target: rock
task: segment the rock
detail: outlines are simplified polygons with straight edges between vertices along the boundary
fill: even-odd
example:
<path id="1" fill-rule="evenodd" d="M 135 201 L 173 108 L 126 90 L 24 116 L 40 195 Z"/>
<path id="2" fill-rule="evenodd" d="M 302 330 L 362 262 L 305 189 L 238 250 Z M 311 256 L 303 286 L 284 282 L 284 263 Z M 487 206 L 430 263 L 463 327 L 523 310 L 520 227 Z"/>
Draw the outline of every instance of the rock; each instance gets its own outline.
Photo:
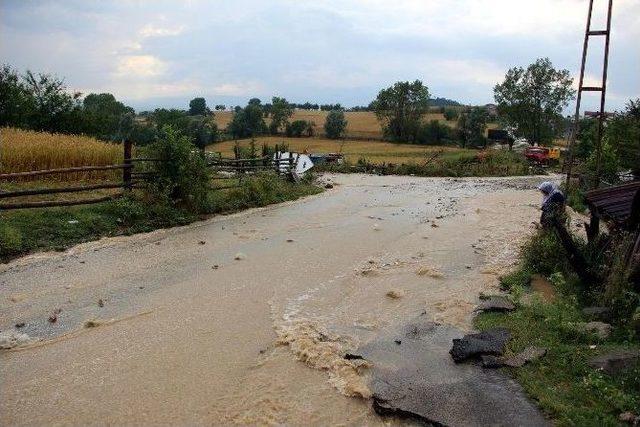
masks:
<path id="1" fill-rule="evenodd" d="M 612 326 L 609 324 L 597 321 L 594 321 L 586 323 L 578 323 L 578 329 L 584 332 L 591 333 L 595 334 L 599 339 L 604 339 L 608 338 L 612 330 Z"/>
<path id="2" fill-rule="evenodd" d="M 26 325 L 25 322 L 20 322 L 15 324 L 15 328 L 21 328 L 25 326 Z"/>
<path id="3" fill-rule="evenodd" d="M 349 353 L 346 353 L 343 358 L 347 360 L 360 360 L 365 359 L 360 355 L 353 354 Z"/>
<path id="4" fill-rule="evenodd" d="M 631 412 L 625 412 L 620 414 L 618 418 L 620 422 L 626 423 L 629 424 L 636 426 L 636 425 L 640 424 L 640 416 L 638 416 Z"/>
<path id="5" fill-rule="evenodd" d="M 589 364 L 592 368 L 603 371 L 610 375 L 614 375 L 632 367 L 636 364 L 640 362 L 640 350 L 618 350 L 594 358 L 589 361 Z"/>
<path id="6" fill-rule="evenodd" d="M 290 243 L 294 242 L 294 239 L 287 239 L 286 242 Z"/>
<path id="7" fill-rule="evenodd" d="M 97 303 L 99 307 L 104 307 L 104 301 L 103 299 L 99 299 Z"/>
<path id="8" fill-rule="evenodd" d="M 530 346 L 525 348 L 522 352 L 510 357 L 500 357 L 492 355 L 483 355 L 481 358 L 483 367 L 488 368 L 497 368 L 506 366 L 509 367 L 522 367 L 527 363 L 538 359 L 542 357 L 546 354 L 546 349 L 534 346 Z"/>
<path id="9" fill-rule="evenodd" d="M 326 189 L 330 189 L 334 188 L 333 184 L 329 183 L 325 184 L 324 188 Z"/>
<path id="10" fill-rule="evenodd" d="M 246 259 L 246 255 L 243 253 L 240 252 L 235 255 L 234 259 L 237 260 L 237 261 Z"/>
<path id="11" fill-rule="evenodd" d="M 476 311 L 497 312 L 502 312 L 511 311 L 515 310 L 515 306 L 510 300 L 505 297 L 499 296 L 490 296 L 485 299 L 477 306 Z"/>
<path id="12" fill-rule="evenodd" d="M 503 355 L 506 345 L 510 337 L 510 332 L 504 328 L 495 328 L 479 333 L 466 335 L 460 339 L 453 339 L 453 345 L 449 353 L 455 362 L 459 363 L 468 359 L 483 355 Z"/>
<path id="13" fill-rule="evenodd" d="M 587 319 L 592 320 L 596 320 L 605 322 L 609 322 L 611 319 L 611 310 L 606 307 L 599 307 L 595 306 L 593 307 L 586 307 L 582 309 L 582 313 Z"/>
<path id="14" fill-rule="evenodd" d="M 50 316 L 49 315 L 48 322 L 51 323 L 56 323 L 57 321 L 57 315 L 58 314 L 54 313 Z"/>
<path id="15" fill-rule="evenodd" d="M 202 240 L 198 242 L 201 246 L 202 245 L 207 244 L 205 243 L 207 242 Z"/>

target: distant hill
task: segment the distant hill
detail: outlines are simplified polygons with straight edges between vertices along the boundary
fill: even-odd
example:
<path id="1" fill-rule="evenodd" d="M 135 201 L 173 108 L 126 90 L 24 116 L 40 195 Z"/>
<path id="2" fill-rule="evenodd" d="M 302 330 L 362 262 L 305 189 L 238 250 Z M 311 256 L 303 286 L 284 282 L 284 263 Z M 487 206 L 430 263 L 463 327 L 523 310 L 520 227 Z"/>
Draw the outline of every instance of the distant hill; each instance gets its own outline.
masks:
<path id="1" fill-rule="evenodd" d="M 429 101 L 430 106 L 440 107 L 455 106 L 459 106 L 463 105 L 456 101 L 446 98 L 440 97 L 436 97 L 438 98 L 431 98 Z"/>

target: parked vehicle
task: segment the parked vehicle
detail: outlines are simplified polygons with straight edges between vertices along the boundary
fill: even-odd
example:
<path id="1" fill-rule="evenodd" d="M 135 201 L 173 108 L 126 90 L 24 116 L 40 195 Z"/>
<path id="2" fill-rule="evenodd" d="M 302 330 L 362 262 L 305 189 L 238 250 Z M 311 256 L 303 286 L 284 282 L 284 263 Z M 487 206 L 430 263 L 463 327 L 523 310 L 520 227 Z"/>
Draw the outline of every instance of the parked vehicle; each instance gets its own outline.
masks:
<path id="1" fill-rule="evenodd" d="M 531 162 L 536 164 L 547 165 L 558 162 L 560 157 L 560 148 L 552 148 L 535 146 L 526 148 L 524 154 L 527 159 Z"/>

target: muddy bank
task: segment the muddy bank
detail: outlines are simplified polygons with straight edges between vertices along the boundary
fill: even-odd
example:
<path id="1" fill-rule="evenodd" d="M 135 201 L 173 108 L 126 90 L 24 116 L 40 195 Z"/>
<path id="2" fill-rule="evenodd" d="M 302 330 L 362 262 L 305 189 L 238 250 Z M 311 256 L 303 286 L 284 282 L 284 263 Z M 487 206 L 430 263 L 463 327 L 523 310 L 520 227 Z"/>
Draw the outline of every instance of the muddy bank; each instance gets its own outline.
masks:
<path id="1" fill-rule="evenodd" d="M 36 346 L 0 352 L 0 423 L 5 424 L 146 424 L 169 423 L 192 424 L 252 423 L 265 424 L 383 424 L 369 406 L 371 368 L 361 361 L 343 359 L 344 354 L 375 340 L 385 329 L 397 327 L 425 311 L 430 320 L 468 330 L 478 293 L 497 288 L 497 275 L 515 261 L 519 242 L 528 234 L 530 222 L 538 218 L 539 195 L 533 189 L 541 178 L 442 179 L 338 175 L 329 177 L 336 185 L 324 194 L 286 204 L 210 220 L 187 227 L 80 246 L 64 253 L 43 255 L 5 265 L 0 273 L 0 331 L 16 330 L 42 340 Z M 85 328 L 87 321 L 96 321 L 95 327 Z M 47 320 L 56 312 L 56 322 Z"/>

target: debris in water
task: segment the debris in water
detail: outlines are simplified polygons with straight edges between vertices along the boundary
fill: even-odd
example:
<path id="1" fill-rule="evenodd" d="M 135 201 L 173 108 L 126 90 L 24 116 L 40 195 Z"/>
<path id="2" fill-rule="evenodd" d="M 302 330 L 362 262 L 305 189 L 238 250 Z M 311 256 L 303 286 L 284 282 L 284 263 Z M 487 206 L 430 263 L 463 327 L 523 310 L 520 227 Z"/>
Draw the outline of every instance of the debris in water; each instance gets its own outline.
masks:
<path id="1" fill-rule="evenodd" d="M 365 269 L 361 271 L 361 275 L 367 277 L 374 277 L 378 275 L 378 273 L 376 270 L 372 269 Z"/>
<path id="2" fill-rule="evenodd" d="M 201 246 L 202 245 L 206 244 L 206 241 L 202 240 L 198 242 Z"/>
<path id="3" fill-rule="evenodd" d="M 234 259 L 240 261 L 238 260 L 242 260 L 246 259 L 246 255 L 243 253 L 240 252 L 235 255 Z"/>
<path id="4" fill-rule="evenodd" d="M 431 222 L 431 227 L 434 228 L 436 228 L 440 226 L 438 225 L 437 225 L 434 221 L 432 224 Z"/>
<path id="5" fill-rule="evenodd" d="M 219 267 L 219 265 L 215 264 L 217 265 L 213 265 L 212 268 L 212 269 L 217 270 Z"/>
<path id="6" fill-rule="evenodd" d="M 25 326 L 26 325 L 25 322 L 18 322 L 20 323 L 16 323 L 15 326 L 17 328 L 21 328 Z"/>
<path id="7" fill-rule="evenodd" d="M 23 333 L 11 332 L 2 332 L 0 335 L 0 349 L 8 350 L 19 346 L 28 344 L 36 340 L 28 335 Z"/>
<path id="8" fill-rule="evenodd" d="M 294 242 L 294 239 L 288 239 L 285 241 L 289 243 Z"/>
<path id="9" fill-rule="evenodd" d="M 9 299 L 11 302 L 16 303 L 23 301 L 26 298 L 25 295 L 21 294 L 10 295 Z"/>
<path id="10" fill-rule="evenodd" d="M 55 313 L 50 316 L 49 315 L 48 322 L 51 323 L 56 323 L 57 321 L 57 315 Z"/>
<path id="11" fill-rule="evenodd" d="M 397 299 L 401 298 L 405 295 L 405 291 L 403 290 L 398 289 L 394 289 L 389 291 L 386 293 L 386 296 L 393 299 Z"/>
<path id="12" fill-rule="evenodd" d="M 432 278 L 440 278 L 444 277 L 443 273 L 442 273 L 438 270 L 432 267 L 426 266 L 424 266 L 419 268 L 416 272 L 417 275 L 421 276 L 425 276 L 425 275 Z"/>
<path id="13" fill-rule="evenodd" d="M 360 360 L 364 359 L 361 355 L 357 355 L 349 353 L 347 353 L 344 355 L 344 359 L 349 360 Z"/>
<path id="14" fill-rule="evenodd" d="M 402 341 L 397 339 L 393 341 L 396 343 L 394 344 L 401 345 Z"/>
<path id="15" fill-rule="evenodd" d="M 104 307 L 104 301 L 103 299 L 99 299 L 97 303 L 99 307 Z"/>
<path id="16" fill-rule="evenodd" d="M 93 319 L 89 320 L 88 320 L 84 323 L 84 327 L 87 328 L 92 328 L 100 326 L 106 323 L 107 322 L 99 320 Z"/>

